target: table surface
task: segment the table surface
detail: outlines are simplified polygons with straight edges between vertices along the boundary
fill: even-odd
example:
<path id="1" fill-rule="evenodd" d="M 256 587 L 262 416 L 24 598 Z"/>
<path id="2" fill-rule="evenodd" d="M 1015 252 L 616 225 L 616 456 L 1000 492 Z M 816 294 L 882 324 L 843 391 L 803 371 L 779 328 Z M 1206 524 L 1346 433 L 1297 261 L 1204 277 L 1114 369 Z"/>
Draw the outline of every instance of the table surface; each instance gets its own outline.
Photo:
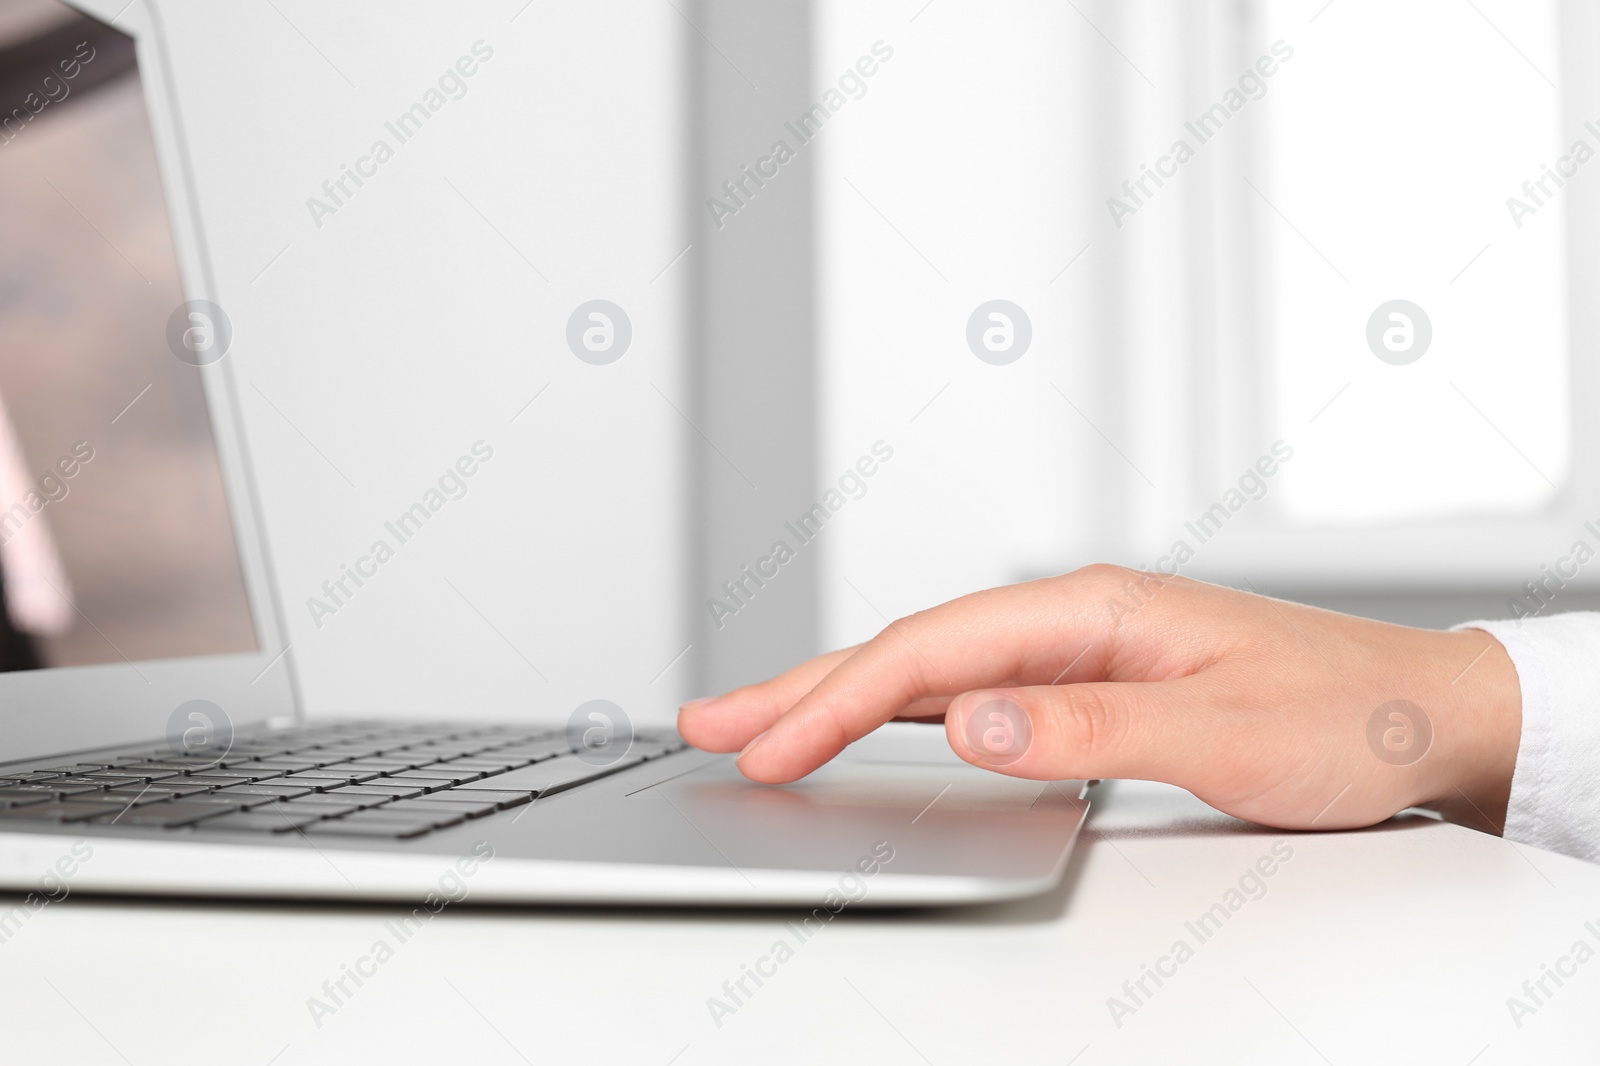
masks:
<path id="1" fill-rule="evenodd" d="M 307 1063 L 789 1062 L 962 1063 L 1030 1057 L 1052 1062 L 1474 1063 L 1595 1061 L 1600 1022 L 1600 867 L 1413 815 L 1360 833 L 1273 833 L 1224 817 L 1180 790 L 1141 782 L 1106 784 L 1059 890 L 1024 903 L 930 912 L 882 912 L 850 907 L 801 943 L 786 912 L 446 908 L 401 943 L 390 924 L 405 908 L 99 899 L 77 894 L 33 912 L 0 946 L 1 1046 L 6 1061 L 134 1064 L 180 1061 L 288 1066 Z M 334 998 L 323 987 L 357 964 L 369 974 Z M 0 896 L 0 913 L 20 901 Z"/>

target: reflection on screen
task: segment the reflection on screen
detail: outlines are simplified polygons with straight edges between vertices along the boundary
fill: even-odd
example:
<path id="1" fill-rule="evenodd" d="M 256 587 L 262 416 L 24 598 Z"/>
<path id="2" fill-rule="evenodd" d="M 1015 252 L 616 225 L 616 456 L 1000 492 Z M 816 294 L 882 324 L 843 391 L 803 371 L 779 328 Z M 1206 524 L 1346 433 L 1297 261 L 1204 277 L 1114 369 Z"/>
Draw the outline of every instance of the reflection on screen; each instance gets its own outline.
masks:
<path id="1" fill-rule="evenodd" d="M 199 369 L 168 349 L 167 322 L 184 297 L 132 39 L 53 0 L 0 0 L 0 602 L 0 671 L 254 651 L 257 646 Z"/>

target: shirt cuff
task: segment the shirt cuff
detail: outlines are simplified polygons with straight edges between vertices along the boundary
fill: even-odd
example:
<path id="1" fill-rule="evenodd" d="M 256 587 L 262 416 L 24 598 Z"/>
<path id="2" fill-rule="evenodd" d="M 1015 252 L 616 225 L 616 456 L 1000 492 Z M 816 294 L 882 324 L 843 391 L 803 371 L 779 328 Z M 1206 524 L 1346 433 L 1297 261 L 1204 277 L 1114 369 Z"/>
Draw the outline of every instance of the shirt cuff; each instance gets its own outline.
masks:
<path id="1" fill-rule="evenodd" d="M 1600 613 L 1574 612 L 1539 618 L 1469 622 L 1452 628 L 1486 631 L 1505 647 L 1518 675 L 1521 694 L 1521 733 L 1504 833 L 1505 838 L 1594 861 L 1600 861 Z"/>

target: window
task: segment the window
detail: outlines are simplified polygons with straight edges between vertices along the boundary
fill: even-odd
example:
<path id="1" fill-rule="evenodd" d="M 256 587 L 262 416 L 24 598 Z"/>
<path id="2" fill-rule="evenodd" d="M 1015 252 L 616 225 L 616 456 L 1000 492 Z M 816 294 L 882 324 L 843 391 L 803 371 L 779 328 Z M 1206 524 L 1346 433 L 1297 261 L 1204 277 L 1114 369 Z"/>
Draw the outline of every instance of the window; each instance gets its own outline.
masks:
<path id="1" fill-rule="evenodd" d="M 1102 559 L 1152 566 L 1181 538 L 1194 550 L 1181 572 L 1230 582 L 1307 589 L 1352 583 L 1514 590 L 1600 512 L 1600 436 L 1581 413 L 1600 405 L 1600 366 L 1576 357 L 1600 339 L 1587 294 L 1599 280 L 1587 250 L 1600 220 L 1600 10 L 1553 0 L 1140 2 L 907 7 L 819 2 L 817 91 L 878 37 L 895 46 L 895 58 L 818 139 L 820 469 L 842 468 L 878 436 L 905 448 L 823 549 L 826 643 L 849 639 L 931 599 Z M 1032 320 L 1033 348 L 1010 367 L 986 366 L 968 352 L 961 332 L 973 307 L 996 297 L 1020 304 Z M 1280 440 L 1294 453 L 1218 535 L 1200 544 L 1185 526 L 1210 509 Z M 1134 201 L 1125 189 L 1158 166 L 1169 174 Z M 877 590 L 842 583 L 869 572 Z M 1186 139 L 1191 157 L 1162 163 Z"/>
<path id="2" fill-rule="evenodd" d="M 1552 0 L 1492 4 L 1340 2 L 1309 24 L 1300 4 L 1263 4 L 1264 40 L 1292 42 L 1295 52 L 1261 102 L 1251 154 L 1258 161 L 1243 208 L 1256 213 L 1261 286 L 1252 299 L 1263 318 L 1261 358 L 1275 385 L 1266 402 L 1272 420 L 1301 445 L 1282 475 L 1281 517 L 1297 525 L 1345 526 L 1486 516 L 1527 517 L 1548 509 L 1570 472 L 1571 446 L 1565 181 L 1596 180 L 1578 170 L 1570 148 L 1580 138 L 1595 152 L 1600 141 L 1563 114 L 1560 4 Z M 1379 346 L 1392 359 L 1417 361 L 1395 366 L 1368 349 L 1364 328 L 1375 311 L 1380 318 Z M 1395 299 L 1417 305 L 1422 315 L 1377 309 Z"/>

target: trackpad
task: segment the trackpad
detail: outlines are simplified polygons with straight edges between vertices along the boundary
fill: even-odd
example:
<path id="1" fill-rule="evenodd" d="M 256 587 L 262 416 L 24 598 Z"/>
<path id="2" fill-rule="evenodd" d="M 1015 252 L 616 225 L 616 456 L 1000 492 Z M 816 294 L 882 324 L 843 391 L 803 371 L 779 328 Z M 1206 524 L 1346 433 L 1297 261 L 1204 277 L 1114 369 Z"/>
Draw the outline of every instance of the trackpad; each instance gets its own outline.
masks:
<path id="1" fill-rule="evenodd" d="M 941 811 L 978 810 L 1028 810 L 1039 798 L 1047 783 L 1006 777 L 971 766 L 952 753 L 941 727 L 895 722 L 851 745 L 832 761 L 800 781 L 778 786 L 755 784 L 743 778 L 731 764 L 658 785 L 692 804 L 721 804 L 731 800 L 763 810 L 854 807 L 918 811 L 935 807 Z"/>
<path id="2" fill-rule="evenodd" d="M 799 782 L 777 786 L 752 783 L 740 775 L 732 759 L 721 759 L 637 794 L 638 800 L 654 794 L 669 802 L 724 859 L 740 866 L 844 869 L 881 841 L 895 848 L 894 871 L 901 873 L 982 873 L 994 876 L 1038 876 L 1055 868 L 1084 814 L 1077 783 L 1050 783 L 1010 778 L 968 765 L 951 752 L 941 728 L 899 723 L 876 732 Z"/>

